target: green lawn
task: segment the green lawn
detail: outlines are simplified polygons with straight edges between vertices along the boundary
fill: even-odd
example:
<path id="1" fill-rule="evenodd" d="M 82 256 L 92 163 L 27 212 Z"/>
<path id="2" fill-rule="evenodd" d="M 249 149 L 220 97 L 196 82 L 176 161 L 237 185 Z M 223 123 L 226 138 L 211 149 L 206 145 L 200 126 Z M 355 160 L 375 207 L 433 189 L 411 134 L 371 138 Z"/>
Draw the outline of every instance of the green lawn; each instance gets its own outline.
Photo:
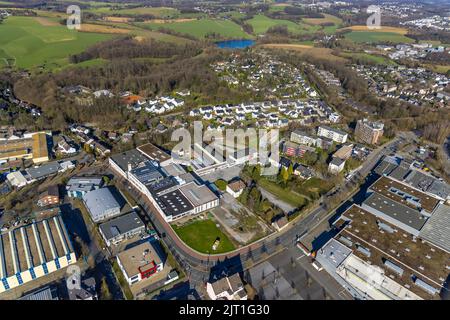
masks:
<path id="1" fill-rule="evenodd" d="M 395 62 L 386 57 L 381 56 L 372 54 L 364 53 L 344 52 L 343 51 L 340 55 L 344 57 L 349 57 L 349 58 L 353 57 L 358 59 L 370 61 L 378 64 L 387 65 L 395 65 Z"/>
<path id="2" fill-rule="evenodd" d="M 273 19 L 263 15 L 256 15 L 251 19 L 245 21 L 251 25 L 252 25 L 253 29 L 256 34 L 262 34 L 266 32 L 270 27 L 284 25 L 287 27 L 290 32 L 298 34 L 307 33 L 312 33 L 318 31 L 321 27 L 316 25 L 316 26 L 303 23 L 297 23 L 287 20 L 277 19 Z"/>
<path id="3" fill-rule="evenodd" d="M 85 10 L 92 13 L 100 14 L 113 15 L 121 16 L 119 15 L 152 15 L 158 18 L 169 18 L 177 16 L 180 12 L 176 9 L 167 7 L 144 7 L 128 8 L 114 9 L 107 6 L 100 7 L 96 7 L 91 9 Z"/>
<path id="4" fill-rule="evenodd" d="M 344 35 L 346 38 L 358 43 L 377 43 L 381 42 L 404 43 L 409 43 L 414 42 L 414 40 L 403 35 L 398 33 L 390 32 L 366 31 L 352 31 Z"/>
<path id="5" fill-rule="evenodd" d="M 300 207 L 304 205 L 308 201 L 299 194 L 294 192 L 290 189 L 284 188 L 276 183 L 265 179 L 266 178 L 259 178 L 258 181 L 258 185 L 277 197 L 278 199 L 291 205 L 295 207 Z"/>
<path id="6" fill-rule="evenodd" d="M 153 30 L 157 30 L 161 28 L 166 28 L 184 34 L 188 34 L 200 38 L 204 38 L 207 34 L 215 33 L 225 38 L 244 39 L 252 38 L 250 34 L 245 33 L 239 25 L 229 20 L 213 19 L 202 19 L 198 20 L 179 22 L 174 22 L 161 24 L 155 23 L 141 23 L 138 25 L 149 28 Z"/>
<path id="7" fill-rule="evenodd" d="M 49 69 L 62 67 L 69 64 L 67 57 L 72 54 L 81 52 L 90 46 L 100 41 L 110 39 L 112 35 L 92 33 L 85 33 L 67 29 L 65 26 L 59 25 L 45 26 L 39 23 L 36 19 L 29 17 L 14 16 L 6 19 L 0 26 L 0 62 L 2 66 L 6 63 L 2 58 L 11 59 L 15 58 L 16 66 L 23 68 L 31 68 L 42 65 Z"/>
<path id="8" fill-rule="evenodd" d="M 236 248 L 226 235 L 217 227 L 215 222 L 209 219 L 205 220 L 200 220 L 181 226 L 172 225 L 174 230 L 178 235 L 187 245 L 196 250 L 203 253 L 209 253 L 213 254 L 218 253 L 223 253 L 231 251 Z M 213 251 L 212 246 L 218 236 L 220 239 L 220 243 L 217 250 Z"/>

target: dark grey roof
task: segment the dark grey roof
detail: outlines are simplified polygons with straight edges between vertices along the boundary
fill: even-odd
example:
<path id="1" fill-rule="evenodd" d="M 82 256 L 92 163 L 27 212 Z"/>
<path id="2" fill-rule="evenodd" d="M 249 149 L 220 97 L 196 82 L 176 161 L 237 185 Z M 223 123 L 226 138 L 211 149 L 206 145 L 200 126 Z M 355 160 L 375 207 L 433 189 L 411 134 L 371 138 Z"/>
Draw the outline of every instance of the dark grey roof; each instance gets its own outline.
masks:
<path id="1" fill-rule="evenodd" d="M 38 180 L 57 173 L 59 169 L 59 164 L 56 162 L 52 162 L 54 163 L 50 163 L 42 165 L 38 167 L 36 167 L 30 168 L 26 170 L 29 175 L 34 179 Z"/>
<path id="2" fill-rule="evenodd" d="M 146 185 L 147 189 L 154 195 L 157 195 L 177 185 L 178 185 L 178 183 L 174 177 L 166 177 L 166 178 L 148 185 Z"/>
<path id="3" fill-rule="evenodd" d="M 99 225 L 99 227 L 105 237 L 109 240 L 115 237 L 126 233 L 139 228 L 145 227 L 143 222 L 135 212 L 131 212 L 131 213 L 118 217 L 106 222 Z"/>
<path id="4" fill-rule="evenodd" d="M 364 210 L 366 205 L 367 206 L 373 209 L 372 210 L 368 210 L 376 215 L 373 210 L 385 215 L 390 218 L 418 231 L 421 230 L 427 220 L 428 219 L 419 212 L 419 211 L 394 201 L 382 195 L 377 193 L 373 193 L 362 203 Z M 399 223 L 391 222 L 397 225 Z"/>
<path id="5" fill-rule="evenodd" d="M 124 171 L 126 172 L 128 169 L 128 163 L 129 165 L 130 163 L 133 168 L 135 167 L 142 162 L 149 160 L 142 153 L 135 149 L 133 149 L 128 151 L 112 155 L 110 158 Z"/>
<path id="6" fill-rule="evenodd" d="M 96 187 L 101 186 L 103 182 L 102 177 L 72 177 L 68 182 L 66 186 L 66 190 L 71 191 L 83 191 L 87 192 L 92 190 Z"/>
<path id="7" fill-rule="evenodd" d="M 437 196 L 441 198 L 446 199 L 450 193 L 450 186 L 444 182 L 440 181 L 432 176 L 425 174 L 416 170 L 412 170 L 412 172 L 405 178 L 405 182 L 409 183 L 412 186 L 416 188 L 425 192 L 428 192 Z"/>
<path id="8" fill-rule="evenodd" d="M 331 162 L 331 164 L 336 165 L 334 166 L 338 166 L 342 165 L 343 162 L 344 164 L 345 160 L 342 159 L 337 157 L 334 157 Z"/>
<path id="9" fill-rule="evenodd" d="M 420 237 L 437 246 L 449 252 L 450 252 L 450 206 L 442 204 L 440 204 L 436 209 L 431 217 L 424 226 L 419 235 Z"/>
<path id="10" fill-rule="evenodd" d="M 158 197 L 155 199 L 163 211 L 166 216 L 171 216 L 175 217 L 191 210 L 194 208 L 185 196 L 178 190 L 174 190 Z"/>
<path id="11" fill-rule="evenodd" d="M 19 300 L 59 300 L 58 294 L 57 292 L 57 288 L 52 286 L 48 286 L 39 289 L 24 296 L 18 299 Z"/>
<path id="12" fill-rule="evenodd" d="M 153 165 L 151 161 L 146 161 L 142 163 L 137 167 L 131 170 L 131 173 L 141 182 L 145 185 L 150 184 L 159 180 L 163 179 L 163 175 L 162 174 L 155 165 Z"/>

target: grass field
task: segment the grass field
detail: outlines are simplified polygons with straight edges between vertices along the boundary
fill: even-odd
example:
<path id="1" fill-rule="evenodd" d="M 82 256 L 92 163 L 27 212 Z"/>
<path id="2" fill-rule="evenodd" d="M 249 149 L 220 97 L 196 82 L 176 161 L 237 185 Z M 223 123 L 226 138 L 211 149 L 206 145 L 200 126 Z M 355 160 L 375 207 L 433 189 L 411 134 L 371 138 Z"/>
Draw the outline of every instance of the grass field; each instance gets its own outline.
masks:
<path id="1" fill-rule="evenodd" d="M 30 68 L 38 66 L 44 66 L 49 69 L 56 68 L 69 64 L 67 57 L 71 54 L 78 53 L 97 42 L 106 40 L 111 38 L 111 35 L 95 33 L 79 32 L 67 29 L 65 26 L 57 25 L 43 25 L 33 17 L 26 17 L 14 16 L 7 19 L 0 26 L 0 62 L 5 65 L 5 59 L 15 59 L 15 65 L 24 68 Z"/>
<path id="2" fill-rule="evenodd" d="M 392 65 L 396 64 L 395 62 L 386 57 L 385 57 L 378 55 L 370 54 L 362 52 L 358 53 L 352 52 L 342 52 L 340 55 L 344 57 L 349 58 L 353 57 L 354 58 L 373 62 L 378 64 L 387 65 Z"/>
<path id="3" fill-rule="evenodd" d="M 379 29 L 369 29 L 367 26 L 363 25 L 356 25 L 348 27 L 344 28 L 349 29 L 353 31 L 358 31 L 377 32 L 383 32 L 394 33 L 402 35 L 404 35 L 408 32 L 407 28 L 394 27 L 386 26 L 382 27 Z"/>
<path id="4" fill-rule="evenodd" d="M 175 22 L 160 24 L 162 23 L 138 23 L 139 26 L 150 28 L 153 30 L 157 30 L 160 28 L 167 28 L 183 34 L 188 34 L 198 38 L 204 38 L 208 34 L 215 33 L 225 38 L 246 39 L 251 38 L 251 35 L 245 33 L 239 25 L 229 20 L 209 19 L 199 19 L 201 20 L 196 20 L 180 22 Z"/>
<path id="5" fill-rule="evenodd" d="M 261 178 L 258 181 L 258 185 L 259 185 L 266 190 L 277 197 L 278 199 L 291 205 L 295 207 L 300 207 L 304 205 L 307 201 L 307 200 L 299 194 L 292 191 L 288 189 L 282 187 L 274 182 Z"/>
<path id="6" fill-rule="evenodd" d="M 316 26 L 302 23 L 298 24 L 288 20 L 274 19 L 268 17 L 263 15 L 255 15 L 252 19 L 245 21 L 251 25 L 252 25 L 253 29 L 256 34 L 262 34 L 266 32 L 270 27 L 284 25 L 287 27 L 290 32 L 298 34 L 307 33 L 312 33 L 320 30 L 320 26 Z"/>
<path id="7" fill-rule="evenodd" d="M 180 12 L 176 9 L 167 7 L 142 7 L 132 8 L 114 9 L 107 6 L 101 6 L 103 7 L 98 7 L 86 10 L 88 12 L 99 14 L 116 15 L 120 16 L 121 15 L 143 15 L 147 14 L 148 15 L 152 15 L 159 18 L 168 18 L 177 16 Z"/>
<path id="8" fill-rule="evenodd" d="M 307 23 L 312 24 L 319 25 L 323 23 L 333 23 L 338 26 L 342 24 L 342 19 L 341 19 L 338 17 L 328 14 L 323 14 L 324 16 L 324 18 L 306 18 L 302 20 L 306 22 Z"/>
<path id="9" fill-rule="evenodd" d="M 400 43 L 410 43 L 414 42 L 414 40 L 403 35 L 398 33 L 392 32 L 370 31 L 353 31 L 344 35 L 346 36 L 344 37 L 357 43 L 379 43 L 383 42 Z"/>
<path id="10" fill-rule="evenodd" d="M 226 235 L 217 227 L 215 222 L 209 219 L 205 220 L 200 220 L 181 226 L 172 225 L 174 230 L 178 235 L 187 245 L 196 250 L 203 253 L 223 253 L 231 251 L 236 248 Z M 218 236 L 220 239 L 220 243 L 217 250 L 213 251 L 212 246 Z"/>
<path id="11" fill-rule="evenodd" d="M 260 47 L 271 49 L 282 49 L 287 50 L 298 53 L 300 55 L 311 55 L 316 57 L 333 61 L 343 63 L 347 62 L 347 59 L 332 54 L 333 50 L 328 48 L 314 47 L 310 45 L 304 44 L 264 44 Z"/>

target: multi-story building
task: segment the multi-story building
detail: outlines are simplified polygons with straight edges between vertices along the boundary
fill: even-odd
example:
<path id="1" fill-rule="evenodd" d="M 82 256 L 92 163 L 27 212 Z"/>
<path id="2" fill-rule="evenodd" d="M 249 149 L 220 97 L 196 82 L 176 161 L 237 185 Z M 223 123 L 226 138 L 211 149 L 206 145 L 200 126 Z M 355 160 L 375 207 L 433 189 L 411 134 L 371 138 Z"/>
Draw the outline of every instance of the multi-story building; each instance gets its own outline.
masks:
<path id="1" fill-rule="evenodd" d="M 298 144 L 290 141 L 286 141 L 283 145 L 283 153 L 287 155 L 287 156 L 296 157 L 303 157 L 303 155 L 307 152 L 313 152 L 316 150 L 315 149 L 306 145 Z"/>
<path id="2" fill-rule="evenodd" d="M 335 156 L 329 164 L 328 171 L 333 174 L 337 174 L 343 171 L 343 170 L 345 166 L 345 160 L 342 159 Z"/>
<path id="3" fill-rule="evenodd" d="M 378 144 L 379 141 L 383 134 L 384 123 L 380 122 L 372 122 L 367 119 L 359 120 L 358 119 L 355 130 L 355 134 L 356 138 L 365 143 L 370 144 Z"/>
<path id="4" fill-rule="evenodd" d="M 164 265 L 163 264 L 162 259 L 159 255 L 157 250 L 151 241 L 147 241 L 143 243 L 123 251 L 118 254 L 116 258 L 119 266 L 123 274 L 129 285 L 132 285 L 138 282 L 151 277 L 153 275 L 163 270 Z"/>
<path id="5" fill-rule="evenodd" d="M 310 135 L 304 132 L 299 130 L 296 130 L 292 132 L 290 138 L 291 141 L 296 143 L 305 145 L 310 146 L 315 146 L 317 142 L 317 138 Z"/>
<path id="6" fill-rule="evenodd" d="M 321 137 L 325 137 L 330 139 L 338 143 L 344 143 L 346 142 L 348 138 L 348 134 L 346 132 L 336 129 L 326 126 L 319 126 L 318 128 L 317 135 Z"/>

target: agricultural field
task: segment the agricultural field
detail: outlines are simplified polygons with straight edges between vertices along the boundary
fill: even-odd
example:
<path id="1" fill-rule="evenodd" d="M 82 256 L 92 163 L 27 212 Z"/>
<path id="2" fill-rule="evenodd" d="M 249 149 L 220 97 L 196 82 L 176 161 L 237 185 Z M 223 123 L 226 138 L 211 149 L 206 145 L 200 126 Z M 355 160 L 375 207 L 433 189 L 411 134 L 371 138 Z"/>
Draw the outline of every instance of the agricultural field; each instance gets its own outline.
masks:
<path id="1" fill-rule="evenodd" d="M 177 234 L 187 245 L 196 250 L 203 253 L 209 253 L 213 254 L 218 253 L 223 253 L 231 251 L 236 248 L 226 235 L 216 226 L 216 222 L 210 219 L 206 219 L 204 220 L 197 220 L 182 226 L 173 225 L 172 227 Z M 217 238 L 220 238 L 220 243 L 217 250 L 213 251 L 212 246 Z"/>
<path id="2" fill-rule="evenodd" d="M 325 59 L 341 63 L 346 63 L 348 59 L 334 55 L 332 49 L 319 47 L 313 47 L 312 45 L 304 44 L 264 44 L 260 47 L 271 49 L 279 49 L 288 50 L 296 53 L 300 55 L 300 56 L 305 55 L 309 55 L 324 59 Z"/>
<path id="3" fill-rule="evenodd" d="M 305 23 L 322 27 L 321 31 L 322 31 L 326 34 L 333 34 L 335 33 L 337 29 L 341 27 L 343 20 L 338 17 L 328 14 L 323 14 L 325 18 L 308 18 L 302 19 Z M 332 23 L 334 25 L 321 25 L 324 24 L 330 24 Z"/>
<path id="4" fill-rule="evenodd" d="M 199 20 L 193 20 L 181 22 L 173 22 L 161 24 L 162 23 L 139 23 L 138 26 L 149 28 L 153 30 L 157 30 L 160 28 L 167 28 L 183 34 L 188 34 L 198 38 L 203 38 L 209 34 L 215 33 L 216 34 L 223 38 L 244 39 L 250 39 L 252 36 L 243 31 L 239 25 L 229 20 L 209 19 L 201 19 Z"/>
<path id="5" fill-rule="evenodd" d="M 9 63 L 21 68 L 31 68 L 39 66 L 49 69 L 58 68 L 69 64 L 68 56 L 83 51 L 88 47 L 98 42 L 110 39 L 113 35 L 101 33 L 81 32 L 68 29 L 63 25 L 49 23 L 45 24 L 33 17 L 26 17 L 14 16 L 6 19 L 0 26 L 0 37 L 2 40 L 0 44 L 0 59 L 2 65 Z"/>
<path id="6" fill-rule="evenodd" d="M 252 25 L 253 29 L 256 34 L 262 34 L 266 32 L 270 27 L 284 25 L 287 27 L 290 32 L 298 34 L 309 33 L 313 33 L 321 29 L 321 27 L 316 25 L 316 26 L 303 23 L 295 23 L 289 20 L 273 19 L 263 15 L 257 15 L 250 19 L 245 21 L 251 25 Z"/>
<path id="7" fill-rule="evenodd" d="M 383 56 L 379 55 L 370 54 L 362 52 L 342 52 L 341 51 L 340 56 L 347 58 L 351 58 L 358 59 L 365 61 L 373 62 L 377 64 L 384 65 L 395 65 L 396 63 L 388 58 Z"/>
<path id="8" fill-rule="evenodd" d="M 346 38 L 353 41 L 357 43 L 379 43 L 383 42 L 400 43 L 410 43 L 414 42 L 414 40 L 405 36 L 408 31 L 406 28 L 390 27 L 383 27 L 379 29 L 374 29 L 370 30 L 365 26 L 357 25 L 359 26 L 352 26 L 341 30 L 351 30 L 351 32 L 345 34 Z"/>
<path id="9" fill-rule="evenodd" d="M 145 15 L 152 15 L 158 18 L 171 18 L 175 17 L 180 13 L 177 9 L 165 7 L 146 7 L 126 8 L 122 8 L 118 9 L 107 6 L 99 7 L 89 9 L 86 11 L 97 14 L 102 14 L 119 16 L 124 15 L 122 16 Z"/>

